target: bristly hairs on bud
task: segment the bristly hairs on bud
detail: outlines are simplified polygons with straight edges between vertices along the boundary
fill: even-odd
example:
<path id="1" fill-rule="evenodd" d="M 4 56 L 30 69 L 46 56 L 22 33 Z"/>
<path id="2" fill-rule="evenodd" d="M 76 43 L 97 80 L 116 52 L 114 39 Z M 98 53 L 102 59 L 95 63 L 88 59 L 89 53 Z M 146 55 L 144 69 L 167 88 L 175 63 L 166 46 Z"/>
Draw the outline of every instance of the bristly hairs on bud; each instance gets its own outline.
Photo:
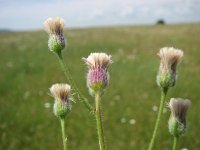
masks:
<path id="1" fill-rule="evenodd" d="M 70 93 L 71 89 L 71 86 L 67 84 L 60 84 L 56 83 L 58 84 L 53 84 L 50 89 L 50 91 L 55 100 L 54 107 L 54 114 L 59 118 L 64 119 L 67 114 L 71 111 L 72 105 L 71 106 L 72 97 Z"/>
<path id="2" fill-rule="evenodd" d="M 58 56 L 62 58 L 62 56 L 61 52 L 65 47 L 64 29 L 64 21 L 63 19 L 59 17 L 54 17 L 56 18 L 48 18 L 44 23 L 45 30 L 46 30 L 49 35 L 48 46 L 50 50 L 51 51 L 55 52 Z"/>
<path id="3" fill-rule="evenodd" d="M 179 137 L 185 133 L 187 128 L 186 123 L 186 114 L 188 109 L 191 104 L 191 101 L 186 99 L 185 100 L 181 98 L 171 98 L 169 103 L 168 106 L 169 107 L 171 111 L 171 115 L 169 119 L 168 124 L 169 131 L 173 136 L 173 150 L 176 150 L 177 145 Z"/>
<path id="4" fill-rule="evenodd" d="M 112 63 L 111 56 L 112 55 L 108 55 L 105 53 L 92 53 L 87 57 L 89 58 L 83 58 L 84 62 L 88 65 L 89 70 L 87 76 L 87 86 L 89 89 L 91 95 L 95 95 L 93 94 L 98 91 L 98 92 L 102 93 L 105 89 L 109 83 L 109 77 L 108 68 L 111 63 Z"/>
<path id="5" fill-rule="evenodd" d="M 181 62 L 183 55 L 184 55 L 182 50 L 173 48 L 174 47 L 165 47 L 159 50 L 158 56 L 159 56 L 161 60 L 159 70 L 157 77 L 157 83 L 161 88 L 166 89 L 175 85 L 177 78 L 176 71 L 177 65 Z"/>
<path id="6" fill-rule="evenodd" d="M 171 111 L 171 115 L 168 123 L 169 131 L 172 135 L 176 137 L 180 137 L 183 133 L 184 134 L 187 128 L 186 121 L 186 115 L 187 111 L 191 104 L 191 101 L 186 99 L 185 100 L 181 98 L 171 98 L 169 103 L 168 106 L 169 107 Z"/>

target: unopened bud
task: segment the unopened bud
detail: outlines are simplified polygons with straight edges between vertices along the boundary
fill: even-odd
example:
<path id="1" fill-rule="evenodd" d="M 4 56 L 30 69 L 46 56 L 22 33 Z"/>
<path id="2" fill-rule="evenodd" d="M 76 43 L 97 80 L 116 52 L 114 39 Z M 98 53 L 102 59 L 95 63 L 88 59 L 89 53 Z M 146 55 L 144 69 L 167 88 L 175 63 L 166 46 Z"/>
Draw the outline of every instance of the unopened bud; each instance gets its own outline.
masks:
<path id="1" fill-rule="evenodd" d="M 58 17 L 54 18 L 48 18 L 44 23 L 45 29 L 49 35 L 48 46 L 50 51 L 52 51 L 56 53 L 60 56 L 61 56 L 61 52 L 65 47 L 64 30 L 63 32 L 64 28 L 64 20 L 61 18 Z"/>
<path id="2" fill-rule="evenodd" d="M 167 47 L 160 49 L 160 52 L 158 54 L 159 58 L 160 56 L 161 61 L 158 74 L 157 77 L 157 84 L 161 87 L 166 89 L 167 88 L 171 87 L 175 85 L 177 79 L 176 70 L 177 66 L 180 62 L 183 56 L 183 51 L 178 49 L 176 49 L 172 47 Z"/>
<path id="3" fill-rule="evenodd" d="M 70 112 L 72 107 L 71 103 L 71 99 L 72 99 L 70 94 L 71 88 L 68 84 L 55 84 L 51 86 L 50 91 L 55 100 L 54 107 L 54 114 L 58 117 L 64 119 L 66 115 Z"/>
<path id="4" fill-rule="evenodd" d="M 176 98 L 171 98 L 170 102 L 169 103 L 169 107 L 171 111 L 171 114 L 168 124 L 169 131 L 173 136 L 178 137 L 185 133 L 187 127 L 186 124 L 186 114 L 188 109 L 191 104 L 190 100 L 184 100 L 180 98 L 174 99 Z"/>

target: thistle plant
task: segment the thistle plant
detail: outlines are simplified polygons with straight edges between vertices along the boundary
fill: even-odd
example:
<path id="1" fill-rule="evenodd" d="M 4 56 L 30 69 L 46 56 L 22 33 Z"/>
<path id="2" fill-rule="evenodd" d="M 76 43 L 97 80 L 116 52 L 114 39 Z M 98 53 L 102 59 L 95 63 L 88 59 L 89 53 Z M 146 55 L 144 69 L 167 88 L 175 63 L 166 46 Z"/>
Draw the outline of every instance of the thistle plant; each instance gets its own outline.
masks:
<path id="1" fill-rule="evenodd" d="M 169 103 L 168 105 L 171 111 L 171 115 L 169 119 L 168 124 L 169 131 L 173 136 L 174 137 L 173 148 L 171 149 L 176 150 L 176 148 L 178 140 L 182 134 L 183 135 L 186 131 L 187 127 L 186 122 L 186 114 L 188 109 L 191 104 L 190 100 L 185 100 L 181 98 L 171 98 Z"/>
<path id="2" fill-rule="evenodd" d="M 172 47 L 165 47 L 159 50 L 158 56 L 159 56 L 161 60 L 159 69 L 157 77 L 157 83 L 158 85 L 161 89 L 161 99 L 158 113 L 154 129 L 151 140 L 149 146 L 148 150 L 152 150 L 154 145 L 155 140 L 157 133 L 158 128 L 160 123 L 161 115 L 163 111 L 164 105 L 166 100 L 166 96 L 169 88 L 175 86 L 175 85 L 177 78 L 176 69 L 178 65 L 181 61 L 183 56 L 183 51 Z"/>
<path id="3" fill-rule="evenodd" d="M 66 41 L 64 37 L 64 21 L 62 18 L 58 17 L 54 18 L 48 18 L 44 23 L 45 30 L 46 30 L 49 35 L 48 46 L 50 51 L 54 53 L 57 57 L 60 65 L 64 73 L 67 78 L 68 82 L 72 85 L 73 89 L 72 89 L 76 96 L 78 100 L 79 100 L 84 103 L 84 104 L 89 111 L 92 112 L 93 110 L 93 108 L 88 101 L 81 93 L 77 87 L 73 79 L 67 66 L 64 62 L 63 60 L 62 51 L 66 46 Z"/>
<path id="4" fill-rule="evenodd" d="M 51 86 L 50 91 L 55 100 L 53 110 L 56 117 L 60 120 L 61 126 L 62 136 L 63 142 L 63 146 L 64 150 L 67 150 L 67 138 L 65 134 L 65 118 L 69 113 L 70 112 L 72 107 L 71 103 L 72 99 L 70 92 L 71 92 L 71 88 L 70 85 L 66 84 L 55 84 Z"/>
<path id="5" fill-rule="evenodd" d="M 87 76 L 87 86 L 91 95 L 95 98 L 95 114 L 96 118 L 97 130 L 99 142 L 100 150 L 105 150 L 106 148 L 104 132 L 103 127 L 102 113 L 101 106 L 101 97 L 109 83 L 109 77 L 108 68 L 112 61 L 111 59 L 111 55 L 108 55 L 104 53 L 92 53 L 87 57 L 89 58 L 83 58 L 83 59 L 88 66 L 89 70 Z"/>
<path id="6" fill-rule="evenodd" d="M 106 150 L 105 136 L 104 135 L 102 113 L 101 105 L 102 97 L 109 83 L 109 76 L 108 69 L 110 64 L 112 63 L 111 56 L 104 53 L 92 53 L 86 58 L 82 58 L 88 67 L 87 80 L 87 86 L 91 95 L 95 100 L 95 106 L 93 107 L 88 101 L 81 93 L 77 87 L 68 68 L 67 64 L 65 64 L 63 59 L 62 52 L 65 48 L 67 44 L 64 35 L 64 19 L 57 17 L 55 18 L 48 18 L 44 23 L 45 29 L 49 36 L 48 42 L 48 46 L 49 50 L 55 54 L 58 59 L 60 65 L 70 85 L 72 85 L 73 89 L 67 84 L 54 84 L 50 89 L 50 91 L 55 100 L 54 107 L 54 113 L 59 119 L 61 124 L 63 144 L 64 150 L 67 150 L 67 138 L 65 134 L 65 119 L 71 110 L 71 102 L 73 101 L 70 93 L 74 93 L 77 99 L 84 103 L 87 109 L 91 112 L 95 113 L 96 123 L 100 150 Z M 177 67 L 181 61 L 183 56 L 183 51 L 172 47 L 165 47 L 159 50 L 158 56 L 161 58 L 159 69 L 156 80 L 157 84 L 161 90 L 161 98 L 159 108 L 151 140 L 149 145 L 148 150 L 152 150 L 154 145 L 162 114 L 168 91 L 171 87 L 175 86 L 177 79 Z M 180 136 L 184 134 L 186 130 L 186 113 L 191 103 L 189 100 L 177 99 L 172 98 L 169 103 L 169 107 L 171 110 L 171 115 L 168 123 L 169 131 L 174 137 L 173 150 L 176 150 L 177 142 Z"/>

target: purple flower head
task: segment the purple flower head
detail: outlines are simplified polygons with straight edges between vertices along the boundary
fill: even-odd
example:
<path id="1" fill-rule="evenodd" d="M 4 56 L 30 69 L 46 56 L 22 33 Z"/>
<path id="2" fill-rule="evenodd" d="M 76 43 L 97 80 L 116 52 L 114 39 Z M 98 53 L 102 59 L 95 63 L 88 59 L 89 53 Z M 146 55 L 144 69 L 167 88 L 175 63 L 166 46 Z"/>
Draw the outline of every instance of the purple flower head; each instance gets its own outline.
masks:
<path id="1" fill-rule="evenodd" d="M 87 57 L 89 58 L 83 58 L 83 59 L 88 66 L 89 70 L 87 76 L 87 85 L 89 89 L 95 92 L 104 90 L 107 86 L 109 82 L 109 78 L 108 69 L 109 64 L 112 62 L 111 57 L 111 55 L 108 55 L 104 53 L 92 53 Z"/>

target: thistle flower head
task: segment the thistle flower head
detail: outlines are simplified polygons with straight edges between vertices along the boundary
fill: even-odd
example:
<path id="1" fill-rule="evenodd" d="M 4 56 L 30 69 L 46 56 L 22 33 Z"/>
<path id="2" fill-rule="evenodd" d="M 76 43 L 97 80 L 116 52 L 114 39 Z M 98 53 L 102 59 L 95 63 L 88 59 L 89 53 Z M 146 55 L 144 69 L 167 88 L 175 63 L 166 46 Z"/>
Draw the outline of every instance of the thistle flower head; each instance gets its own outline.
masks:
<path id="1" fill-rule="evenodd" d="M 70 85 L 66 84 L 60 84 L 56 83 L 58 84 L 53 84 L 50 89 L 50 91 L 55 100 L 54 107 L 54 113 L 57 117 L 64 118 L 68 112 L 69 113 L 71 110 L 71 95 L 70 93 L 71 89 Z"/>
<path id="2" fill-rule="evenodd" d="M 83 59 L 87 65 L 88 65 L 89 69 L 87 76 L 87 85 L 91 93 L 99 91 L 102 92 L 107 86 L 109 82 L 109 77 L 108 68 L 111 63 L 112 63 L 111 56 L 112 55 L 108 55 L 105 53 L 92 53 L 87 57 L 89 58 L 83 58 Z"/>
<path id="3" fill-rule="evenodd" d="M 51 51 L 56 52 L 60 57 L 61 55 L 61 50 L 65 48 L 65 43 L 64 34 L 63 29 L 64 31 L 64 20 L 61 18 L 58 17 L 54 18 L 48 18 L 44 23 L 45 30 L 46 30 L 49 35 L 48 46 L 50 50 Z"/>
<path id="4" fill-rule="evenodd" d="M 187 100 L 185 100 L 180 98 L 171 98 L 171 99 L 168 105 L 171 111 L 171 115 L 169 121 L 169 130 L 171 134 L 175 136 L 179 136 L 183 134 L 184 132 L 185 134 L 186 128 L 186 114 L 188 109 L 191 104 L 190 100 L 185 99 Z"/>
<path id="5" fill-rule="evenodd" d="M 158 54 L 158 55 L 161 59 L 160 69 L 161 73 L 163 70 L 163 72 L 170 71 L 176 72 L 176 66 L 180 63 L 181 59 L 183 56 L 183 51 L 179 49 L 176 49 L 172 47 L 164 47 L 166 48 L 162 48 Z"/>
<path id="6" fill-rule="evenodd" d="M 46 30 L 49 35 L 53 34 L 57 34 L 58 35 L 63 34 L 64 26 L 64 20 L 62 18 L 58 17 L 54 18 L 48 18 L 44 23 L 45 30 Z"/>
<path id="7" fill-rule="evenodd" d="M 71 86 L 67 84 L 60 84 L 56 83 L 58 84 L 53 84 L 50 89 L 51 94 L 52 94 L 55 99 L 60 100 L 64 102 L 65 102 L 67 101 L 70 94 L 71 88 Z"/>
<path id="8" fill-rule="evenodd" d="M 160 50 L 158 54 L 161 60 L 158 74 L 157 79 L 157 81 L 158 85 L 162 87 L 162 88 L 166 88 L 174 86 L 176 81 L 176 71 L 177 65 L 181 62 L 183 55 L 183 51 L 179 49 L 176 49 L 172 47 L 165 47 L 161 49 Z"/>
<path id="9" fill-rule="evenodd" d="M 87 57 L 89 58 L 83 58 L 83 59 L 88 66 L 90 68 L 94 68 L 92 69 L 97 68 L 103 68 L 107 69 L 110 64 L 112 63 L 111 56 L 112 55 L 108 55 L 105 53 L 92 53 Z"/>

